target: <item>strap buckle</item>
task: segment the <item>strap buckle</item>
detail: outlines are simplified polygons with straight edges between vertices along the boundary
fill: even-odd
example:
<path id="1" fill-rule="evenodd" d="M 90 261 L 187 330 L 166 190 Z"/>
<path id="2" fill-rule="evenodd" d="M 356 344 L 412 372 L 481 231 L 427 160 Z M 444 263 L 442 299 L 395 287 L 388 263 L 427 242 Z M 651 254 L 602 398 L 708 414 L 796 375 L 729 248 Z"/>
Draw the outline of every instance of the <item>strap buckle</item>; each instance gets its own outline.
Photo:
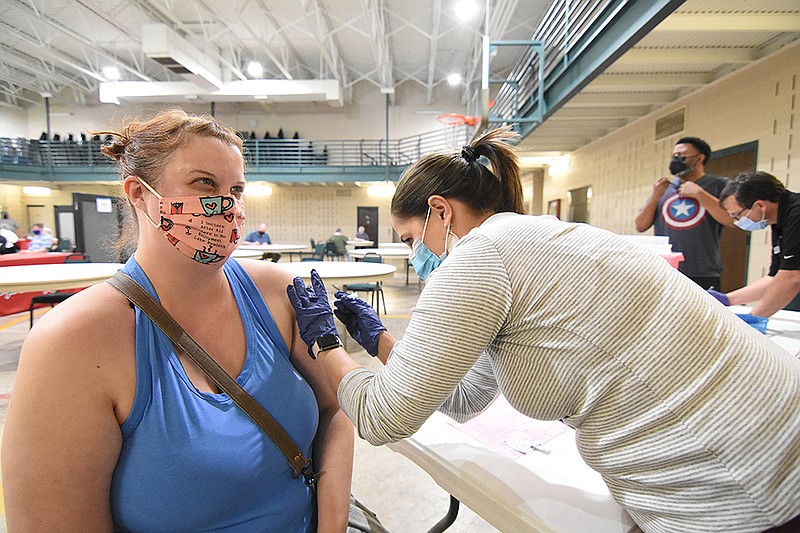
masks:
<path id="1" fill-rule="evenodd" d="M 308 459 L 304 465 L 299 471 L 293 471 L 292 476 L 295 480 L 302 476 L 306 485 L 311 487 L 312 491 L 316 492 L 316 488 L 317 478 L 318 473 L 313 471 L 313 465 L 312 460 Z"/>

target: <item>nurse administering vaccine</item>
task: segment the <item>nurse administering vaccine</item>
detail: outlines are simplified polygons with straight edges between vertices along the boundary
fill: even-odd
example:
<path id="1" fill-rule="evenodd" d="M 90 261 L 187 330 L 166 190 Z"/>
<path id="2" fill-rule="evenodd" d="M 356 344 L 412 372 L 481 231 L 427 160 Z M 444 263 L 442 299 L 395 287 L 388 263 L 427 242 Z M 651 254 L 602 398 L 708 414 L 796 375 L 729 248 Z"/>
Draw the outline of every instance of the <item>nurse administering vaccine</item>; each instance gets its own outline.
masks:
<path id="1" fill-rule="evenodd" d="M 392 226 L 413 251 L 412 261 L 418 274 L 427 280 L 401 340 L 390 335 L 372 308 L 356 297 L 338 291 L 334 311 L 354 339 L 386 365 L 375 373 L 354 361 L 333 336 L 335 319 L 322 280 L 314 272 L 310 289 L 298 277 L 287 289 L 303 339 L 324 370 L 345 413 L 355 422 L 359 435 L 376 446 L 412 435 L 437 408 L 462 422 L 481 412 L 501 393 L 523 414 L 541 420 L 562 420 L 576 429 L 577 446 L 587 464 L 601 474 L 614 498 L 645 531 L 725 531 L 752 532 L 800 527 L 800 362 L 767 340 L 660 257 L 615 234 L 583 224 L 564 223 L 552 217 L 525 216 L 519 170 L 509 129 L 493 130 L 458 152 L 427 155 L 404 172 L 391 205 Z"/>

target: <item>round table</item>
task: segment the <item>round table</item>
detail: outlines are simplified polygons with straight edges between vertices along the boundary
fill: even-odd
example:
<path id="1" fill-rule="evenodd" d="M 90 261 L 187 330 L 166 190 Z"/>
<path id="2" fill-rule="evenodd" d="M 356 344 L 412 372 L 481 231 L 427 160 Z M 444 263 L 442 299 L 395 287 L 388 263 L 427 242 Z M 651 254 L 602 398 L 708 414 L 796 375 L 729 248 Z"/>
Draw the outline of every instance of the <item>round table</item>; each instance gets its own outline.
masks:
<path id="1" fill-rule="evenodd" d="M 409 258 L 412 250 L 404 244 L 400 243 L 402 247 L 390 246 L 392 247 L 363 248 L 350 251 L 349 252 L 350 257 L 357 260 L 362 259 L 368 254 L 375 254 L 383 258 L 400 258 L 404 259 L 404 266 L 406 274 L 406 285 L 408 285 L 409 269 Z"/>
<path id="2" fill-rule="evenodd" d="M 266 254 L 275 254 L 288 253 L 290 256 L 290 260 L 293 254 L 302 252 L 308 250 L 308 245 L 304 244 L 256 244 L 244 243 L 237 246 L 236 250 L 251 251 L 256 251 L 261 252 L 262 257 Z"/>
<path id="3" fill-rule="evenodd" d="M 262 259 L 264 252 L 258 250 L 254 250 L 244 249 L 237 248 L 232 252 L 231 257 L 238 259 Z"/>
<path id="4" fill-rule="evenodd" d="M 310 273 L 312 269 L 316 269 L 329 289 L 334 285 L 340 286 L 344 284 L 377 282 L 392 279 L 396 270 L 396 266 L 387 264 L 343 261 L 305 261 L 300 262 L 276 263 L 276 266 L 289 272 L 294 276 L 301 276 L 306 282 L 310 282 Z"/>
<path id="5" fill-rule="evenodd" d="M 237 246 L 237 250 L 257 250 L 263 252 L 279 253 L 286 252 L 298 252 L 308 250 L 308 244 L 250 244 L 244 243 Z"/>
<path id="6" fill-rule="evenodd" d="M 119 263 L 62 263 L 60 264 L 47 264 L 4 267 L 0 269 L 0 293 L 12 293 L 81 288 L 103 282 L 113 276 L 123 265 Z"/>

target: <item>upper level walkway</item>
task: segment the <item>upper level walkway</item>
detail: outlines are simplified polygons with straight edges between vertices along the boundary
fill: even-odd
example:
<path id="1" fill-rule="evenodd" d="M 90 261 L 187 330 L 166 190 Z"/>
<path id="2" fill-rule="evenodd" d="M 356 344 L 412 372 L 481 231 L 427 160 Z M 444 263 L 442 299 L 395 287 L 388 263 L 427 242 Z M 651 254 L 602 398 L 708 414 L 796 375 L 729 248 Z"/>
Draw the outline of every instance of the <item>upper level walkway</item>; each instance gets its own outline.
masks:
<path id="1" fill-rule="evenodd" d="M 267 139 L 244 139 L 248 179 L 275 182 L 341 182 L 397 180 L 404 169 L 423 155 L 436 151 L 457 148 L 468 142 L 472 133 L 472 127 L 461 125 L 414 136 L 393 140 Z M 96 136 L 83 142 L 16 138 L 0 138 L 0 180 L 19 182 L 60 182 L 115 181 L 118 177 L 116 164 L 99 151 L 106 140 Z"/>

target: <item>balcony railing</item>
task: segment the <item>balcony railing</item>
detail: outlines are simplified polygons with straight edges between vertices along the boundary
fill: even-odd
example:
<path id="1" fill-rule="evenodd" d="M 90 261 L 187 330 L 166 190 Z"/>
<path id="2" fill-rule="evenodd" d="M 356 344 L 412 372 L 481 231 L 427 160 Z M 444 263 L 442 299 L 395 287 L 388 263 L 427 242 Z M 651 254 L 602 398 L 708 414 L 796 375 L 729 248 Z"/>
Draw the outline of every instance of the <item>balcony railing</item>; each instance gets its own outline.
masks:
<path id="1" fill-rule="evenodd" d="M 457 148 L 467 143 L 472 133 L 472 128 L 464 125 L 449 127 L 419 135 L 388 141 L 384 140 L 266 139 L 244 139 L 245 157 L 250 167 L 276 166 L 337 166 L 348 167 L 371 166 L 407 166 L 426 154 L 437 151 Z M 34 140 L 22 138 L 0 138 L 0 165 L 16 165 L 49 168 L 68 166 L 111 166 L 114 162 L 101 153 L 100 149 L 104 142 L 100 139 L 92 139 L 84 142 L 45 140 Z"/>

